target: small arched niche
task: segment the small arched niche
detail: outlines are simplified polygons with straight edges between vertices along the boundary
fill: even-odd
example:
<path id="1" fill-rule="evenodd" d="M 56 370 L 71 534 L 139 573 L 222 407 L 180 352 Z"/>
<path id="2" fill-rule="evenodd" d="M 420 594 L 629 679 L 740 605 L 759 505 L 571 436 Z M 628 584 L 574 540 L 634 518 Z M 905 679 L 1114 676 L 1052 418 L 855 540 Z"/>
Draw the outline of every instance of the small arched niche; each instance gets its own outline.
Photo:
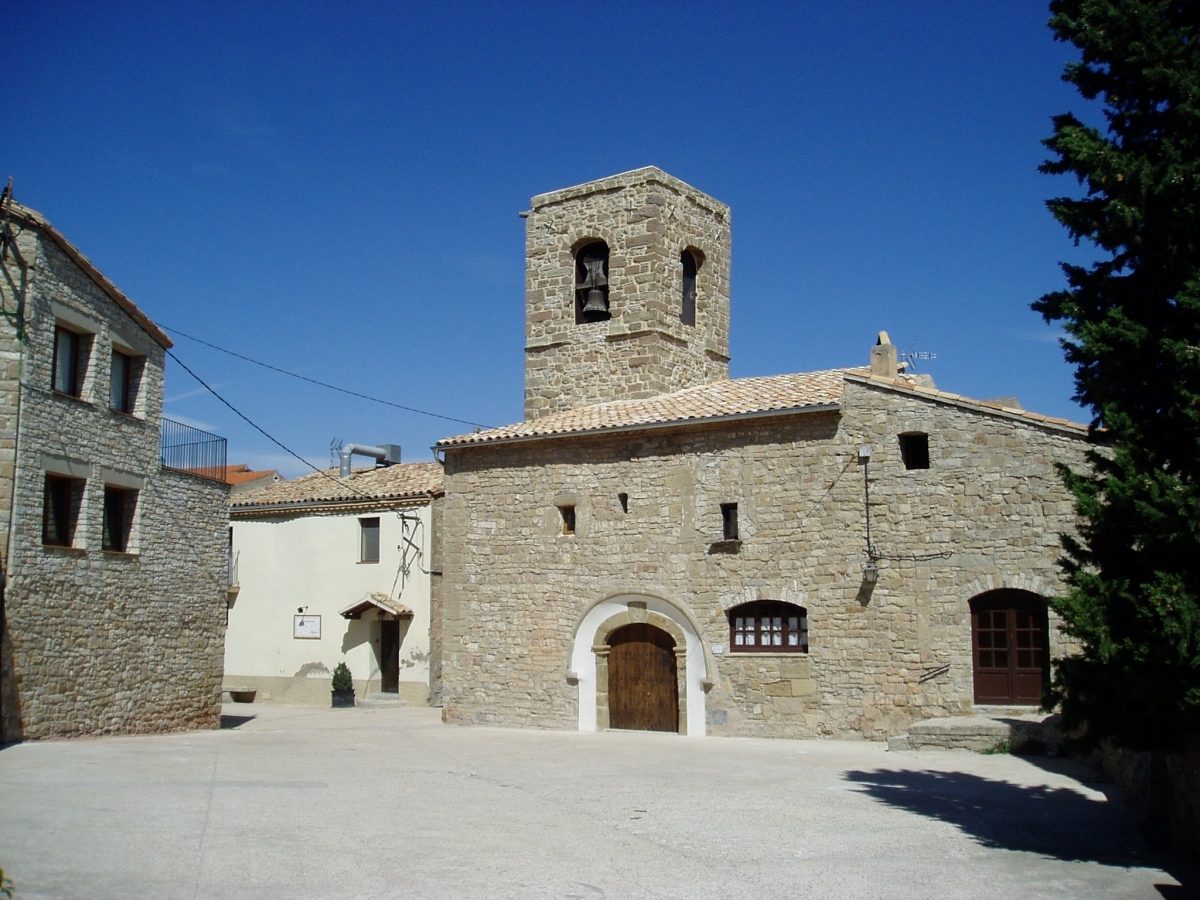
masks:
<path id="1" fill-rule="evenodd" d="M 695 326 L 696 316 L 696 305 L 699 271 L 703 263 L 704 257 L 702 252 L 693 247 L 686 247 L 681 251 L 682 287 L 681 295 L 680 318 L 682 324 L 691 326 Z"/>
<path id="2" fill-rule="evenodd" d="M 611 317 L 609 310 L 609 246 L 602 240 L 584 241 L 575 251 L 575 324 L 609 320 Z"/>

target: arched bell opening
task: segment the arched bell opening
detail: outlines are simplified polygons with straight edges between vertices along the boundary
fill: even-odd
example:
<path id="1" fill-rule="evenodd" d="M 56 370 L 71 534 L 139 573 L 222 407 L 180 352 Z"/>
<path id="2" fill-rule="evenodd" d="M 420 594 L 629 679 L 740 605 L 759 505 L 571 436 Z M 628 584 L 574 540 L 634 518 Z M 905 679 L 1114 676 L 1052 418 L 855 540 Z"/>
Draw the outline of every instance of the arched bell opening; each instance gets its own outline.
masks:
<path id="1" fill-rule="evenodd" d="M 695 326 L 696 322 L 697 285 L 700 267 L 703 263 L 704 257 L 703 253 L 695 248 L 690 246 L 683 249 L 680 254 L 682 281 L 682 291 L 680 313 L 680 319 L 683 325 Z"/>
<path id="2" fill-rule="evenodd" d="M 607 320 L 611 318 L 609 307 L 609 247 L 603 240 L 596 240 L 584 244 L 575 251 L 575 320 L 577 324 Z"/>

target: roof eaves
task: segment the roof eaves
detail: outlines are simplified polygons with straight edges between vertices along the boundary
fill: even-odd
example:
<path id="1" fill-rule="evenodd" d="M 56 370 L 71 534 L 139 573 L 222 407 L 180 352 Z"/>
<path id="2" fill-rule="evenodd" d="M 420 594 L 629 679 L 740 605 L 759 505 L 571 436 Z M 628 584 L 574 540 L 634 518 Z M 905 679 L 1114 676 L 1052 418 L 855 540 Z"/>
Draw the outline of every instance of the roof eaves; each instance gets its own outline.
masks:
<path id="1" fill-rule="evenodd" d="M 989 414 L 1046 427 L 1076 435 L 1087 435 L 1090 431 L 1089 426 L 1063 418 L 1050 417 L 1039 413 L 1003 406 L 994 402 L 974 400 L 959 394 L 907 384 L 878 376 L 866 376 L 846 373 L 846 380 L 858 383 L 971 409 Z"/>
<path id="2" fill-rule="evenodd" d="M 283 501 L 272 503 L 246 503 L 230 504 L 230 516 L 238 515 L 258 516 L 291 512 L 342 511 L 420 505 L 443 496 L 444 490 L 416 492 L 408 494 L 365 498 L 336 498 L 293 501 Z"/>
<path id="3" fill-rule="evenodd" d="M 688 418 L 571 430 L 467 441 L 460 443 L 437 442 L 433 449 L 443 451 L 537 441 L 625 433 L 636 431 L 657 431 L 692 426 L 734 422 L 754 419 L 833 411 L 842 409 L 842 403 L 828 403 L 701 417 Z"/>
<path id="4" fill-rule="evenodd" d="M 13 214 L 36 228 L 45 235 L 81 269 L 150 336 L 165 349 L 170 349 L 173 345 L 171 339 L 117 287 L 80 251 L 68 240 L 43 216 L 35 210 L 13 203 Z"/>

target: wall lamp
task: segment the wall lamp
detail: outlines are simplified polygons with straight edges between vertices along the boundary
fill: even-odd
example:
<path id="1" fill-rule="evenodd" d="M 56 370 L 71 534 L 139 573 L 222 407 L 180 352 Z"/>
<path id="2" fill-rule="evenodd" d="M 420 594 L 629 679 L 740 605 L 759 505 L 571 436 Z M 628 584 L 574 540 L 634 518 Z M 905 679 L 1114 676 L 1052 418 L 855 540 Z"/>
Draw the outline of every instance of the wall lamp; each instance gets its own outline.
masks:
<path id="1" fill-rule="evenodd" d="M 863 581 L 868 584 L 873 584 L 877 583 L 879 576 L 879 566 L 873 559 L 863 565 Z"/>

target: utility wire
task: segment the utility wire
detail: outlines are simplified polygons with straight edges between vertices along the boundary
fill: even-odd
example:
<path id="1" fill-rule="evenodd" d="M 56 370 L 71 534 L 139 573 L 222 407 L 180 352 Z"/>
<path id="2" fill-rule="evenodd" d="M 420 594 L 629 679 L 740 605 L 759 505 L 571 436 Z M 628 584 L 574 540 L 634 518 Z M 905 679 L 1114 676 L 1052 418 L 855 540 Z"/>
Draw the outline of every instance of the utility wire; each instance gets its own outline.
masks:
<path id="1" fill-rule="evenodd" d="M 368 500 L 373 500 L 377 499 L 332 476 L 327 472 L 308 461 L 292 450 L 253 421 L 222 396 L 176 356 L 170 349 L 165 352 L 204 388 L 236 415 L 269 440 L 294 458 L 335 484 L 339 485 Z"/>
<path id="2" fill-rule="evenodd" d="M 167 331 L 231 356 L 261 367 L 313 384 L 338 392 L 409 412 L 486 429 L 492 426 L 441 414 L 430 412 L 399 404 L 327 383 L 260 361 L 216 345 L 181 331 L 163 323 L 160 323 Z"/>

